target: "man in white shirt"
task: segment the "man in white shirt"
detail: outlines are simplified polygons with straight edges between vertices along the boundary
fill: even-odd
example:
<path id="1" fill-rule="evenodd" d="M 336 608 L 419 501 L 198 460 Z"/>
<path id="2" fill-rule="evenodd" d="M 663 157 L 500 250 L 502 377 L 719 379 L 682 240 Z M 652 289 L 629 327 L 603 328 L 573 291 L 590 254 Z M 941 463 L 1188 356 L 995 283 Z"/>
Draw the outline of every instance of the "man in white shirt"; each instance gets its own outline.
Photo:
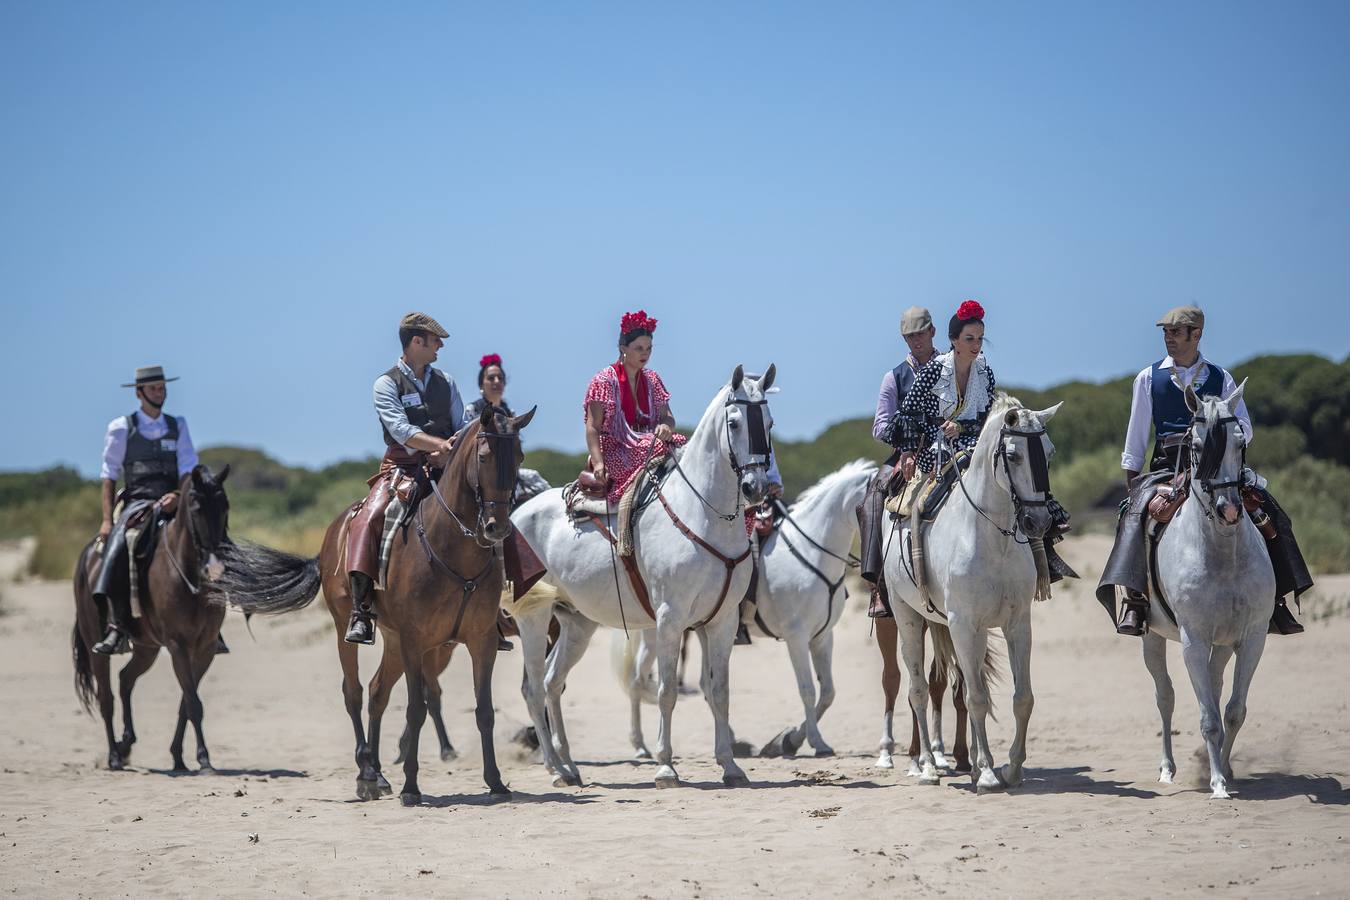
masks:
<path id="1" fill-rule="evenodd" d="M 1195 306 L 1182 306 L 1170 311 L 1156 323 L 1162 329 L 1167 356 L 1140 371 L 1134 382 L 1131 412 L 1121 463 L 1130 493 L 1130 506 L 1118 524 L 1117 539 L 1097 590 L 1097 597 L 1115 619 L 1115 587 L 1126 589 L 1117 629 L 1120 634 L 1138 636 L 1146 632 L 1149 610 L 1146 550 L 1143 533 L 1145 507 L 1160 481 L 1177 468 L 1179 453 L 1193 417 L 1183 393 L 1188 386 L 1200 397 L 1229 397 L 1237 388 L 1232 375 L 1200 354 L 1199 344 L 1204 330 L 1204 313 Z M 1288 531 L 1279 556 L 1271 554 L 1282 588 L 1300 591 L 1311 584 L 1282 510 L 1262 491 L 1262 507 L 1281 519 L 1282 531 Z M 1303 631 L 1280 595 L 1271 622 L 1272 633 L 1293 634 Z M 1253 438 L 1253 428 L 1245 400 L 1240 400 L 1234 412 L 1248 444 Z M 1258 480 L 1249 468 L 1244 474 L 1254 488 Z M 1267 515 L 1258 509 L 1252 517 L 1263 523 Z M 1154 434 L 1153 447 L 1148 447 L 1150 428 Z"/>
<path id="2" fill-rule="evenodd" d="M 159 365 L 137 368 L 134 382 L 122 386 L 134 388 L 141 405 L 132 414 L 112 419 L 107 428 L 101 468 L 102 521 L 97 539 L 102 546 L 102 562 L 93 592 L 96 603 L 107 610 L 108 628 L 105 637 L 91 649 L 104 654 L 128 652 L 131 622 L 130 599 L 130 550 L 126 545 L 127 521 L 151 506 L 165 516 L 173 515 L 178 503 L 177 487 L 181 478 L 192 471 L 199 461 L 184 418 L 163 414 L 168 381 Z M 118 480 L 124 481 L 121 515 L 114 520 Z"/>

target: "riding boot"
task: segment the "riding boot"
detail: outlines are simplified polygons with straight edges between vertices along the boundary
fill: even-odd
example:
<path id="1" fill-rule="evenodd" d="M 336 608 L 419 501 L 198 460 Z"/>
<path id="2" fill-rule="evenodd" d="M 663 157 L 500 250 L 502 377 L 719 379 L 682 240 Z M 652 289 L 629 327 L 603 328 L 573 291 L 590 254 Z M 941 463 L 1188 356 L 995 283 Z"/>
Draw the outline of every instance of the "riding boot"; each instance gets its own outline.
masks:
<path id="1" fill-rule="evenodd" d="M 102 653 L 106 656 L 115 653 L 127 653 L 131 648 L 131 635 L 127 625 L 131 620 L 131 601 L 125 598 L 108 596 L 108 630 L 101 640 L 91 648 L 94 653 Z"/>
<path id="2" fill-rule="evenodd" d="M 1137 591 L 1127 590 L 1126 595 L 1122 603 L 1122 612 L 1116 629 L 1118 634 L 1130 636 L 1141 636 L 1146 633 L 1149 607 L 1149 600 Z"/>
<path id="3" fill-rule="evenodd" d="M 891 608 L 885 581 L 883 576 L 879 576 L 871 588 L 871 594 L 867 613 L 870 618 L 893 618 L 893 612 Z"/>
<path id="4" fill-rule="evenodd" d="M 345 641 L 352 643 L 370 645 L 374 644 L 375 628 L 374 621 L 376 617 L 374 609 L 373 582 L 368 576 L 358 572 L 351 572 L 349 576 L 352 599 L 352 610 L 348 629 L 344 637 Z"/>
<path id="5" fill-rule="evenodd" d="M 733 646 L 752 644 L 751 637 L 748 629 L 747 620 L 753 620 L 755 613 L 755 603 L 748 594 L 742 600 L 739 606 L 739 617 L 737 630 Z"/>
<path id="6" fill-rule="evenodd" d="M 1277 601 L 1268 628 L 1268 634 L 1290 635 L 1303 633 L 1305 629 L 1295 618 L 1292 612 L 1288 607 L 1284 597 L 1279 597 Z"/>
<path id="7" fill-rule="evenodd" d="M 856 510 L 860 529 L 860 575 L 867 582 L 876 583 L 881 576 L 883 563 L 882 540 L 885 494 L 885 488 L 890 472 L 883 467 L 869 484 L 863 499 Z"/>
<path id="8" fill-rule="evenodd" d="M 499 609 L 497 621 L 497 651 L 502 652 L 514 650 L 514 645 L 507 638 L 507 634 L 512 633 L 518 635 L 519 631 L 511 617 L 503 610 Z"/>
<path id="9" fill-rule="evenodd" d="M 218 633 L 216 645 L 215 655 L 229 654 L 231 652 L 223 637 L 223 634 Z"/>

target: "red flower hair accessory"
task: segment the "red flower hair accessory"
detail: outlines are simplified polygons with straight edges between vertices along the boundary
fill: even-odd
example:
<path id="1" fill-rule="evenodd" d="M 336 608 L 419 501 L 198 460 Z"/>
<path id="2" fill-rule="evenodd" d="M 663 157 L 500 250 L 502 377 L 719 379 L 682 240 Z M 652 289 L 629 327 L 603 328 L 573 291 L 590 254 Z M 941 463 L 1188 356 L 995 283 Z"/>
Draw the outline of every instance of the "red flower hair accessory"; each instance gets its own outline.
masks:
<path id="1" fill-rule="evenodd" d="M 502 359 L 499 354 L 491 353 L 483 356 L 480 360 L 480 369 L 484 369 L 491 365 L 502 366 Z"/>
<path id="2" fill-rule="evenodd" d="M 621 318 L 620 334 L 629 334 L 638 330 L 644 330 L 651 334 L 656 330 L 657 320 L 647 315 L 644 309 L 633 312 L 627 313 Z"/>
<path id="3" fill-rule="evenodd" d="M 956 314 L 957 319 L 964 321 L 969 321 L 975 319 L 983 319 L 985 315 L 985 311 L 978 301 L 974 300 L 965 300 L 959 307 Z"/>

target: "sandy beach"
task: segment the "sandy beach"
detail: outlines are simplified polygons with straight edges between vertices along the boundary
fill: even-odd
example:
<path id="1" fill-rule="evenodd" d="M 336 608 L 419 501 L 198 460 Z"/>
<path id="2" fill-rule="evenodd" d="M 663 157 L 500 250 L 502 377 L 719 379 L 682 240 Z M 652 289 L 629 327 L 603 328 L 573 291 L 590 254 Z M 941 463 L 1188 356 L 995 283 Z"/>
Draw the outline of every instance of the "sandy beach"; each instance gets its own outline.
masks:
<path id="1" fill-rule="evenodd" d="M 173 777 L 166 770 L 178 691 L 166 656 L 141 680 L 135 698 L 138 741 L 127 772 L 107 772 L 101 725 L 75 701 L 70 658 L 71 590 L 66 582 L 14 581 L 25 547 L 5 545 L 0 561 L 0 688 L 5 714 L 0 744 L 0 889 L 15 896 L 262 895 L 333 897 L 360 895 L 682 897 L 905 894 L 974 896 L 1345 895 L 1350 892 L 1350 763 L 1343 686 L 1350 675 L 1350 576 L 1324 577 L 1304 603 L 1305 636 L 1270 639 L 1253 688 L 1248 719 L 1235 753 L 1236 793 L 1231 801 L 1209 801 L 1194 699 L 1175 645 L 1169 658 L 1177 690 L 1177 785 L 1156 784 L 1160 725 L 1137 640 L 1117 637 L 1091 595 L 1109 541 L 1090 535 L 1064 545 L 1084 580 L 1035 609 L 1034 689 L 1027 784 L 1005 795 L 976 796 L 965 777 L 922 788 L 904 774 L 873 769 L 881 723 L 880 662 L 858 585 L 836 634 L 837 701 L 821 722 L 836 758 L 743 759 L 752 787 L 726 790 L 711 756 L 711 715 L 698 695 L 682 698 L 675 715 L 675 747 L 686 788 L 658 792 L 652 785 L 653 764 L 630 761 L 626 698 L 610 671 L 610 634 L 600 632 L 563 698 L 573 747 L 587 785 L 563 790 L 509 738 L 525 723 L 519 651 L 499 655 L 495 679 L 497 753 L 514 797 L 493 802 L 482 785 L 466 657 L 457 656 L 444 678 L 446 719 L 460 758 L 440 762 L 429 725 L 422 746 L 424 806 L 405 810 L 394 797 L 371 803 L 355 801 L 351 729 L 342 707 L 332 624 L 319 604 L 289 617 L 253 621 L 251 636 L 235 611 L 224 626 L 233 654 L 218 659 L 204 681 L 205 727 L 217 774 Z M 732 657 L 732 718 L 738 735 L 760 745 L 801 715 L 784 646 L 762 638 Z M 386 718 L 386 749 L 402 729 L 403 687 Z M 990 727 L 996 754 L 1007 755 L 1011 714 Z M 401 775 L 386 754 L 385 771 L 397 791 Z M 896 735 L 908 743 L 908 717 L 897 714 Z M 1006 714 L 1012 687 L 1004 684 L 996 698 Z M 362 650 L 363 671 L 372 671 L 376 652 Z"/>

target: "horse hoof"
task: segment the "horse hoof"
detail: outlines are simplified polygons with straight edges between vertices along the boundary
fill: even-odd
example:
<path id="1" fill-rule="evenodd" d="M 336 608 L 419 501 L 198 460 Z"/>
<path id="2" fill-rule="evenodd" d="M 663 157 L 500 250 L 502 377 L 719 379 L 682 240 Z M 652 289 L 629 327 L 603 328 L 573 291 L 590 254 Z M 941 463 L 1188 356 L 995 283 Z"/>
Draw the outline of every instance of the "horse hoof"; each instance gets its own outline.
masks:
<path id="1" fill-rule="evenodd" d="M 873 768 L 890 770 L 894 768 L 893 758 L 891 754 L 882 753 L 874 764 Z"/>
<path id="2" fill-rule="evenodd" d="M 444 762 L 448 762 L 458 758 L 458 752 L 451 747 L 441 749 L 440 754 L 440 759 Z"/>
<path id="3" fill-rule="evenodd" d="M 1214 789 L 1210 799 L 1223 800 L 1231 799 L 1229 792 L 1223 788 Z"/>
<path id="4" fill-rule="evenodd" d="M 963 775 L 970 775 L 972 772 L 972 764 L 967 760 L 965 761 L 957 761 L 955 768 L 951 770 L 953 773 Z"/>
<path id="5" fill-rule="evenodd" d="M 572 773 L 564 772 L 555 775 L 552 781 L 554 787 L 579 787 L 583 785 L 580 776 Z"/>
<path id="6" fill-rule="evenodd" d="M 925 786 L 936 786 L 940 784 L 940 776 L 935 766 L 931 765 L 924 765 L 919 773 L 918 784 Z"/>
<path id="7" fill-rule="evenodd" d="M 746 775 L 742 772 L 725 773 L 722 780 L 725 786 L 734 788 L 741 787 L 749 787 L 750 781 Z"/>
<path id="8" fill-rule="evenodd" d="M 386 778 L 381 773 L 377 773 L 376 782 L 382 795 L 392 795 L 392 787 Z"/>
<path id="9" fill-rule="evenodd" d="M 358 799 L 362 801 L 372 801 L 379 800 L 382 795 L 382 793 L 378 785 L 375 781 L 369 780 L 357 779 L 356 786 L 356 794 Z"/>
<path id="10" fill-rule="evenodd" d="M 199 766 L 198 773 L 200 775 L 216 775 L 216 770 L 208 763 Z"/>
<path id="11" fill-rule="evenodd" d="M 817 748 L 814 753 L 816 758 L 823 758 L 834 757 L 836 754 L 832 747 L 826 746 L 821 748 Z"/>
<path id="12" fill-rule="evenodd" d="M 680 783 L 678 776 L 673 768 L 667 765 L 662 767 L 655 777 L 655 786 L 660 789 L 679 787 Z"/>
<path id="13" fill-rule="evenodd" d="M 940 768 L 950 768 L 951 764 L 943 751 L 936 749 L 933 750 L 934 761 L 934 765 Z"/>
<path id="14" fill-rule="evenodd" d="M 1012 788 L 1020 786 L 1023 781 L 1023 774 L 1020 768 L 1014 771 L 1010 764 L 1005 764 L 998 772 L 999 780 L 1005 787 Z"/>
<path id="15" fill-rule="evenodd" d="M 1175 772 L 1167 769 L 1161 769 L 1159 776 L 1159 783 L 1166 784 L 1174 784 Z"/>
<path id="16" fill-rule="evenodd" d="M 1000 779 L 995 771 L 991 769 L 986 769 L 981 775 L 977 781 L 976 786 L 976 792 L 980 795 L 991 793 L 1000 792 L 1006 790 L 1007 785 Z"/>
<path id="17" fill-rule="evenodd" d="M 420 805 L 422 801 L 422 795 L 418 793 L 405 792 L 400 794 L 400 801 L 403 807 L 414 807 Z"/>
<path id="18" fill-rule="evenodd" d="M 633 757 L 638 760 L 649 760 L 653 758 L 651 751 L 647 747 L 643 746 L 636 749 Z"/>
<path id="19" fill-rule="evenodd" d="M 186 765 L 182 760 L 175 760 L 170 772 L 176 775 L 186 774 L 190 771 Z"/>
<path id="20" fill-rule="evenodd" d="M 923 773 L 923 769 L 920 765 L 917 759 L 912 758 L 905 774 L 910 777 L 920 777 Z"/>

